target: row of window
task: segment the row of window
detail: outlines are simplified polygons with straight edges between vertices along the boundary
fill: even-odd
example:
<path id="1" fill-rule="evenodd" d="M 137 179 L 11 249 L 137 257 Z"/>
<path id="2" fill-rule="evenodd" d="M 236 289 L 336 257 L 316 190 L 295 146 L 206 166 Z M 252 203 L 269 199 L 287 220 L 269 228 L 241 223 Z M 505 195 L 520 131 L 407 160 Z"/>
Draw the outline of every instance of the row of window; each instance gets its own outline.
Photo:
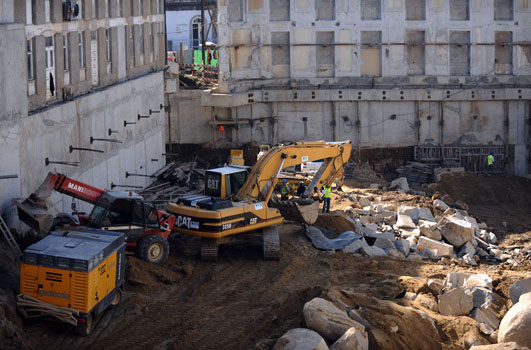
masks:
<path id="1" fill-rule="evenodd" d="M 427 0 L 405 0 L 405 14 L 406 20 L 426 20 Z M 361 0 L 360 14 L 361 20 L 381 20 L 382 0 Z M 449 0 L 449 20 L 470 20 L 470 0 Z M 290 0 L 270 0 L 270 21 L 283 21 L 290 20 Z M 315 8 L 316 20 L 335 20 L 336 16 L 336 0 L 314 0 Z M 493 19 L 499 21 L 508 21 L 514 19 L 514 0 L 494 0 L 494 8 Z M 243 21 L 243 15 L 245 11 L 245 0 L 229 0 L 229 21 L 234 22 Z"/>
<path id="2" fill-rule="evenodd" d="M 360 31 L 361 43 L 359 57 L 357 52 L 353 55 L 359 59 L 362 76 L 382 76 L 382 31 Z M 470 76 L 470 31 L 451 31 L 449 37 L 449 54 L 449 74 L 453 76 Z M 426 44 L 424 31 L 407 31 L 406 36 L 406 53 L 407 75 L 425 75 L 426 58 L 425 51 Z M 316 32 L 316 71 L 318 77 L 333 77 L 335 73 L 335 65 L 334 32 Z M 495 32 L 495 46 L 494 65 L 492 73 L 497 74 L 512 74 L 513 47 L 512 42 L 512 32 L 508 31 Z M 290 60 L 290 32 L 271 32 L 272 54 L 272 66 L 285 66 L 283 70 L 273 69 L 273 77 L 288 77 Z M 385 49 L 385 57 L 390 55 L 389 49 Z"/>
<path id="3" fill-rule="evenodd" d="M 98 31 L 91 31 L 89 36 L 86 37 L 86 32 L 71 32 L 62 34 L 63 73 L 64 85 L 70 85 L 71 61 L 71 52 L 75 49 L 72 45 L 72 41 L 77 38 L 77 44 L 80 81 L 83 81 L 87 79 L 85 68 L 87 64 L 87 59 L 92 65 L 92 81 L 93 85 L 98 85 L 98 67 L 101 64 L 106 64 L 107 75 L 113 72 L 113 64 L 117 64 L 112 53 L 112 48 L 117 45 L 112 41 L 118 39 L 112 32 L 113 28 L 106 28 L 104 37 L 105 45 L 105 62 L 98 62 Z M 35 92 L 35 83 L 36 75 L 35 68 L 36 56 L 44 55 L 45 61 L 47 98 L 50 99 L 54 96 L 56 73 L 55 51 L 56 53 L 55 40 L 56 36 L 48 36 L 44 38 L 44 52 L 35 52 L 35 38 L 27 40 L 27 60 L 28 94 L 32 96 Z M 138 61 L 135 61 L 135 65 L 144 65 L 145 45 L 144 41 L 146 34 L 149 38 L 149 45 L 150 59 L 152 64 L 154 57 L 154 36 L 152 28 L 152 22 L 148 24 L 146 33 L 143 24 L 126 27 L 124 40 L 129 43 L 129 56 L 135 58 L 138 50 Z M 162 23 L 157 23 L 159 34 L 162 32 Z M 138 49 L 135 48 L 135 37 L 138 36 Z M 87 57 L 87 48 L 90 54 Z M 87 44 L 86 39 L 90 40 Z"/>
<path id="4" fill-rule="evenodd" d="M 102 18 L 120 17 L 138 15 L 146 15 L 163 14 L 164 8 L 164 0 L 105 0 L 103 9 L 104 11 L 103 15 L 98 17 L 97 14 L 100 13 L 100 0 L 73 0 L 67 9 L 64 1 L 62 6 L 63 20 L 89 19 Z M 26 0 L 26 24 L 33 24 L 35 15 L 34 10 L 36 7 L 36 1 L 44 1 L 44 22 L 49 24 L 52 20 L 52 10 L 53 0 Z M 90 9 L 91 18 L 86 18 L 86 9 Z M 125 13 L 126 1 L 129 3 L 129 13 Z M 147 4 L 149 8 L 147 14 L 144 10 Z M 136 6 L 138 13 L 133 13 Z M 113 12 L 113 8 L 117 8 L 117 12 Z"/>

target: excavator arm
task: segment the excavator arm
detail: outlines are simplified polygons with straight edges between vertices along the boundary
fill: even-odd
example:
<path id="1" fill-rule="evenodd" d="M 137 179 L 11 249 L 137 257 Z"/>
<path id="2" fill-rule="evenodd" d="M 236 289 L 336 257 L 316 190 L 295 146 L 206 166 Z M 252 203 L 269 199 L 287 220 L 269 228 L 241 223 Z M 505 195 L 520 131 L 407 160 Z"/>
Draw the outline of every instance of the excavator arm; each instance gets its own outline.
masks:
<path id="1" fill-rule="evenodd" d="M 312 161 L 323 160 L 323 164 L 315 176 L 307 191 L 309 194 L 315 185 L 319 188 L 324 185 L 330 185 L 343 169 L 350 157 L 352 147 L 351 141 L 333 142 L 317 141 L 315 142 L 298 142 L 288 145 L 278 146 L 274 147 L 260 158 L 252 169 L 246 182 L 235 196 L 239 200 L 260 200 L 269 201 L 273 192 L 273 189 L 277 181 L 279 171 L 286 168 L 306 162 Z"/>

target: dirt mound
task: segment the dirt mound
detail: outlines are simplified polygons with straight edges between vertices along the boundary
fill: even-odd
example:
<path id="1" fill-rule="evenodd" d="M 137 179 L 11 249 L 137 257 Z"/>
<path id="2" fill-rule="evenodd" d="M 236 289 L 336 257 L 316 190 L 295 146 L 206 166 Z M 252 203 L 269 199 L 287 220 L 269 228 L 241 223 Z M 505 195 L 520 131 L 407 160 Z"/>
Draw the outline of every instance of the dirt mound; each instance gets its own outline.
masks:
<path id="1" fill-rule="evenodd" d="M 444 174 L 436 189 L 440 192 L 449 194 L 455 200 L 461 199 L 467 203 L 477 205 L 481 204 L 494 205 L 501 205 L 509 204 L 522 209 L 531 209 L 531 180 L 522 177 L 512 176 L 492 176 L 476 175 L 468 173 L 455 173 L 453 174 Z"/>

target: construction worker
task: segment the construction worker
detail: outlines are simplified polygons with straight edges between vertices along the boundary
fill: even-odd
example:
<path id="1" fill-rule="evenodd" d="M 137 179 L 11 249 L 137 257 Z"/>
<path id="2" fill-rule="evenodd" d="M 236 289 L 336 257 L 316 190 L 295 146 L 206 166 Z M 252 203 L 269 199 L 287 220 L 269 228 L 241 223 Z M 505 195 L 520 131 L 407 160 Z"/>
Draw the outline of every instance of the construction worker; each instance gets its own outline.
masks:
<path id="1" fill-rule="evenodd" d="M 321 196 L 323 197 L 324 203 L 323 201 L 323 206 L 322 213 L 328 213 L 330 212 L 331 192 L 331 186 L 329 187 L 325 185 L 322 188 L 322 192 Z"/>
<path id="2" fill-rule="evenodd" d="M 299 187 L 297 189 L 297 196 L 301 198 L 302 198 L 302 196 L 306 190 L 306 187 L 304 185 L 304 181 L 300 181 Z"/>
<path id="3" fill-rule="evenodd" d="M 288 200 L 289 198 L 289 187 L 286 179 L 283 179 L 282 182 L 281 189 L 280 187 L 281 196 L 281 200 Z"/>
<path id="4" fill-rule="evenodd" d="M 489 155 L 487 157 L 487 174 L 490 175 L 494 173 L 495 161 L 494 153 L 492 150 Z"/>

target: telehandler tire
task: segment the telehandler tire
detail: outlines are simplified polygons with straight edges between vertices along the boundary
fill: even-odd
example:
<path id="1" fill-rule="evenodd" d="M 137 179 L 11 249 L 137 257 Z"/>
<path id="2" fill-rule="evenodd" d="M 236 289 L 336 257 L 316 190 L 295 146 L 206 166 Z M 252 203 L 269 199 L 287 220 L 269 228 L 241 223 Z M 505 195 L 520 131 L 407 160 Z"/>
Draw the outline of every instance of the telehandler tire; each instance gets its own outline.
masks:
<path id="1" fill-rule="evenodd" d="M 161 235 L 152 234 L 141 239 L 137 246 L 135 254 L 140 259 L 153 264 L 158 265 L 162 265 L 166 260 L 168 256 L 169 252 L 169 244 Z"/>

